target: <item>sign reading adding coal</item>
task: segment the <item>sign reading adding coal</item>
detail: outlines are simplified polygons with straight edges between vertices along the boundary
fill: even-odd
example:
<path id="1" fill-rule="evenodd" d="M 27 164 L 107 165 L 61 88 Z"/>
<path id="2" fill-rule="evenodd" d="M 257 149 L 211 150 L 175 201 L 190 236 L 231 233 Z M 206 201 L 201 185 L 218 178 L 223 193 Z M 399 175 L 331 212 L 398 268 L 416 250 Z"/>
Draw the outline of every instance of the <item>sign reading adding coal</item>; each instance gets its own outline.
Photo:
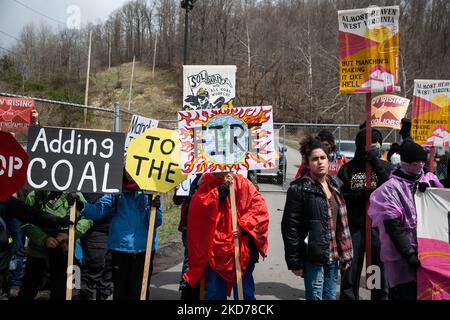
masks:
<path id="1" fill-rule="evenodd" d="M 60 191 L 69 192 L 120 193 L 122 184 L 123 154 L 125 137 L 124 133 L 115 133 L 103 131 L 97 131 L 31 126 L 28 135 L 28 146 L 29 164 L 27 174 L 28 185 L 31 189 L 38 190 Z"/>

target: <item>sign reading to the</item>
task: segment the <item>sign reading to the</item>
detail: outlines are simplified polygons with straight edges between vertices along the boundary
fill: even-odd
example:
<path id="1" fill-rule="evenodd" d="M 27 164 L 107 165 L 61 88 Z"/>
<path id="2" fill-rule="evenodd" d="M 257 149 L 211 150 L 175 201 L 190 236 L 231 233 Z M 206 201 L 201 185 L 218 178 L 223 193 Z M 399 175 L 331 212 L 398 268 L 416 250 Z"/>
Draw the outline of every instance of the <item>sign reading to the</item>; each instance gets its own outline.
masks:
<path id="1" fill-rule="evenodd" d="M 28 154 L 30 159 L 27 174 L 29 187 L 36 190 L 43 190 L 68 192 L 119 193 L 122 188 L 123 155 L 125 135 L 121 133 L 98 131 L 31 126 L 28 135 Z"/>
<path id="2" fill-rule="evenodd" d="M 30 124 L 31 120 L 31 113 L 35 106 L 33 99 L 23 98 L 16 98 L 0 97 L 0 130 L 23 131 L 27 130 Z"/>
<path id="3" fill-rule="evenodd" d="M 186 174 L 197 173 L 231 171 L 235 172 L 260 169 L 269 169 L 275 166 L 274 152 L 273 121 L 272 106 L 264 106 L 263 107 L 231 108 L 191 111 L 180 111 L 178 115 L 180 136 L 182 172 Z"/>
<path id="4" fill-rule="evenodd" d="M 131 141 L 129 145 L 126 160 L 126 170 L 131 176 L 141 189 L 159 192 L 167 192 L 185 180 L 187 177 L 181 173 L 180 162 L 180 153 L 178 133 L 172 130 L 156 128 L 150 128 L 138 137 Z"/>
<path id="5" fill-rule="evenodd" d="M 12 135 L 8 132 L 0 132 L 0 202 L 5 200 L 19 190 L 26 182 L 26 177 L 28 161 L 28 156 L 22 147 Z"/>

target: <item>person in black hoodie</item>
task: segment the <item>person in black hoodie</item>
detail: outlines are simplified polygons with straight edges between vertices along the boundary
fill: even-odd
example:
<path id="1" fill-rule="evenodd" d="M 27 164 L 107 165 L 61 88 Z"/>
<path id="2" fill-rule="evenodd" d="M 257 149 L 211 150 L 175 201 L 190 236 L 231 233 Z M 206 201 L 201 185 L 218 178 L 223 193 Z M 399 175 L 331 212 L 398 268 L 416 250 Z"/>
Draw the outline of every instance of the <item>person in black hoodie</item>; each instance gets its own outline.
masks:
<path id="1" fill-rule="evenodd" d="M 382 135 L 380 131 L 372 128 L 372 147 L 369 153 L 365 152 L 366 136 L 366 129 L 364 128 L 357 135 L 355 141 L 356 145 L 356 149 L 354 158 L 342 167 L 338 173 L 338 177 L 342 180 L 343 184 L 341 190 L 347 206 L 349 223 L 353 246 L 353 262 L 349 269 L 341 274 L 341 281 L 340 300 L 359 300 L 359 293 L 360 281 L 364 260 L 366 231 L 365 233 L 366 215 L 366 201 L 368 201 L 372 192 L 379 186 L 389 179 L 389 175 L 393 168 L 388 162 L 381 160 L 381 155 Z M 376 288 L 371 290 L 371 300 L 386 300 L 388 295 L 383 266 L 379 256 L 380 250 L 380 246 L 378 230 L 372 228 L 371 239 L 371 264 L 379 267 L 381 272 L 381 288 Z M 368 160 L 372 168 L 372 181 L 371 188 L 366 188 L 366 160 Z"/>

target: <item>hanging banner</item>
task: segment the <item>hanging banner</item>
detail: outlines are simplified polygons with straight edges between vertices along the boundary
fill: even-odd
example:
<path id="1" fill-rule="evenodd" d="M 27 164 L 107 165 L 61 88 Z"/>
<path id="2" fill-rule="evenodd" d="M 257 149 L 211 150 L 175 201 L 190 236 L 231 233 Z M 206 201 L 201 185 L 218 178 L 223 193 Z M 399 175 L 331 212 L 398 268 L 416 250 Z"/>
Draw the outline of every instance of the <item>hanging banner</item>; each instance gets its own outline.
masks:
<path id="1" fill-rule="evenodd" d="M 274 168 L 275 164 L 274 154 L 273 115 L 271 106 L 264 106 L 260 107 L 211 109 L 199 111 L 178 111 L 178 117 L 180 141 L 182 170 L 184 174 L 231 171 L 236 172 L 260 169 Z"/>
<path id="2" fill-rule="evenodd" d="M 218 108 L 233 107 L 235 96 L 235 88 L 236 66 L 230 65 L 183 65 L 183 110 L 213 109 Z"/>
<path id="3" fill-rule="evenodd" d="M 412 116 L 412 135 L 416 143 L 426 146 L 445 147 L 450 146 L 450 80 L 414 80 L 414 90 Z"/>
<path id="4" fill-rule="evenodd" d="M 401 129 L 401 119 L 405 117 L 408 107 L 410 100 L 399 96 L 388 94 L 384 94 L 373 98 L 371 102 L 371 123 L 373 127 L 381 127 L 397 129 Z"/>
<path id="5" fill-rule="evenodd" d="M 133 115 L 131 120 L 126 138 L 125 143 L 125 155 L 127 152 L 129 142 L 134 139 L 140 135 L 146 130 L 150 128 L 156 128 L 158 125 L 158 120 L 156 120 L 137 115 Z"/>
<path id="6" fill-rule="evenodd" d="M 35 108 L 35 104 L 33 99 L 23 98 L 16 98 L 0 97 L 0 130 L 19 131 L 26 131 L 31 123 L 31 111 Z"/>
<path id="7" fill-rule="evenodd" d="M 131 176 L 141 189 L 158 192 L 167 192 L 184 181 L 187 177 L 181 173 L 180 166 L 179 138 L 177 131 L 158 128 L 150 128 L 130 143 L 126 159 L 126 170 Z"/>
<path id="8" fill-rule="evenodd" d="M 108 193 L 120 193 L 122 188 L 123 155 L 125 135 L 121 133 L 75 129 L 34 126 L 30 126 L 28 133 L 28 149 L 29 163 L 27 172 L 28 188 L 35 190 L 41 190 L 71 192 Z"/>
<path id="9" fill-rule="evenodd" d="M 340 94 L 399 92 L 401 87 L 398 82 L 399 30 L 399 6 L 380 7 L 372 6 L 367 8 L 350 10 L 338 11 L 339 31 Z"/>
<path id="10" fill-rule="evenodd" d="M 417 272 L 417 300 L 450 300 L 450 235 L 449 231 L 450 217 L 450 189 L 444 189 L 428 188 L 426 192 L 417 192 L 415 196 L 415 200 L 417 212 L 417 234 L 419 259 L 421 262 L 421 266 Z"/>

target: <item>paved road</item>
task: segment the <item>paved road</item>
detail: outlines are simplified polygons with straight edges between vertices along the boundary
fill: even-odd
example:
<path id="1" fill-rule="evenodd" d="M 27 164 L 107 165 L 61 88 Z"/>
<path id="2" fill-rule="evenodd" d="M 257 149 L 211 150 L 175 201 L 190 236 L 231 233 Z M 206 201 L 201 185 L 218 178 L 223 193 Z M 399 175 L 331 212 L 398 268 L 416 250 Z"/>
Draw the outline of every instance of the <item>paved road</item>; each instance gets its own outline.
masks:
<path id="1" fill-rule="evenodd" d="M 281 221 L 286 195 L 282 187 L 274 184 L 260 184 L 260 188 L 265 199 L 270 213 L 268 257 L 263 262 L 260 258 L 260 261 L 256 266 L 254 274 L 256 290 L 256 298 L 272 300 L 274 299 L 287 300 L 305 299 L 303 279 L 295 276 L 287 269 L 284 258 L 284 247 L 281 234 Z M 181 263 L 164 271 L 156 273 L 152 278 L 150 294 L 152 299 L 160 300 L 171 299 L 179 299 L 178 285 L 181 268 Z M 301 159 L 298 151 L 292 148 L 288 147 L 287 156 L 288 167 L 287 168 L 287 181 L 284 187 L 287 187 L 289 183 L 295 176 Z M 360 293 L 363 299 L 368 299 L 368 291 L 361 287 Z M 159 267 L 156 262 L 156 269 Z"/>

